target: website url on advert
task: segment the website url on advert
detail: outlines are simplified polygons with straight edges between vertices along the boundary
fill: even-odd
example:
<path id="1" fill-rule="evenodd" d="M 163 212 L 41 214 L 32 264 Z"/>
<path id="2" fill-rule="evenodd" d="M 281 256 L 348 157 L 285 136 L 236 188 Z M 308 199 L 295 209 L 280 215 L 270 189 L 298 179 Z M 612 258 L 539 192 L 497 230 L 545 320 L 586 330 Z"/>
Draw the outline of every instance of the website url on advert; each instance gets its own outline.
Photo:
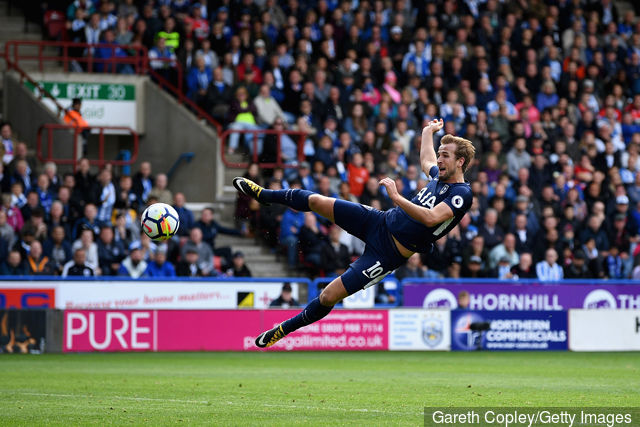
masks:
<path id="1" fill-rule="evenodd" d="M 601 426 L 611 427 L 620 426 L 633 426 L 640 425 L 640 408 L 606 407 L 574 408 L 561 407 L 555 408 L 508 408 L 472 407 L 462 408 L 426 407 L 424 411 L 424 426 L 464 426 L 468 425 L 479 426 L 506 427 L 515 426 L 564 426 L 568 427 Z"/>

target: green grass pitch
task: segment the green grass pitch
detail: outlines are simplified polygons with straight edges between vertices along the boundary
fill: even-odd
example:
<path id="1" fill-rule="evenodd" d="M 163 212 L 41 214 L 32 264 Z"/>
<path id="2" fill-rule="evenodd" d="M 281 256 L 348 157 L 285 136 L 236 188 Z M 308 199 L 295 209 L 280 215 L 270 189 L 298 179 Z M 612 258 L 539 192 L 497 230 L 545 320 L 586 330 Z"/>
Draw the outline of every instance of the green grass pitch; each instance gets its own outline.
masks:
<path id="1" fill-rule="evenodd" d="M 101 425 L 105 424 L 192 425 L 198 424 L 235 425 L 422 425 L 424 406 L 640 406 L 640 358 L 637 353 L 497 353 L 359 352 L 297 353 L 264 352 L 260 353 L 187 353 L 85 354 L 0 357 L 0 425 Z"/>

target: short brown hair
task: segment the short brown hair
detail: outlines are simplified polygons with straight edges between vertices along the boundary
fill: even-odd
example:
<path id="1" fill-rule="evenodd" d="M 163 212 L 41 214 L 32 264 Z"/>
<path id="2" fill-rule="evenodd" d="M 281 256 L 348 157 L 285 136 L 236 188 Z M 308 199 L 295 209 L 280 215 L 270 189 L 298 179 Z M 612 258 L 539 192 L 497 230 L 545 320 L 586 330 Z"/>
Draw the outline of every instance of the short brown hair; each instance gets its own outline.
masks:
<path id="1" fill-rule="evenodd" d="M 448 144 L 455 144 L 456 148 L 455 153 L 456 159 L 460 158 L 464 158 L 464 163 L 462 167 L 464 173 L 467 169 L 470 163 L 473 159 L 475 155 L 475 148 L 469 140 L 448 134 L 441 139 L 441 145 Z"/>

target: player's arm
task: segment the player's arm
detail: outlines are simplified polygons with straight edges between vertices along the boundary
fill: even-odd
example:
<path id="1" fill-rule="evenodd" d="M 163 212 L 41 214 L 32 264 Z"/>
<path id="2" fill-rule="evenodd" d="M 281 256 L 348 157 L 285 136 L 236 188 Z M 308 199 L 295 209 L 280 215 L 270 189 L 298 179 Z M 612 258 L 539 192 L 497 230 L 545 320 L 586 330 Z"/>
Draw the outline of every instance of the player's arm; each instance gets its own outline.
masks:
<path id="1" fill-rule="evenodd" d="M 415 204 L 402 196 L 398 192 L 394 181 L 387 177 L 380 181 L 380 184 L 385 186 L 390 197 L 393 202 L 402 209 L 412 218 L 428 227 L 432 227 L 454 217 L 454 213 L 450 206 L 445 202 L 441 202 L 431 209 L 428 209 Z"/>
<path id="2" fill-rule="evenodd" d="M 422 131 L 421 147 L 420 152 L 420 161 L 423 172 L 428 176 L 430 175 L 431 168 L 437 165 L 437 158 L 433 142 L 433 134 L 442 129 L 444 124 L 442 119 L 434 119 L 425 126 Z"/>

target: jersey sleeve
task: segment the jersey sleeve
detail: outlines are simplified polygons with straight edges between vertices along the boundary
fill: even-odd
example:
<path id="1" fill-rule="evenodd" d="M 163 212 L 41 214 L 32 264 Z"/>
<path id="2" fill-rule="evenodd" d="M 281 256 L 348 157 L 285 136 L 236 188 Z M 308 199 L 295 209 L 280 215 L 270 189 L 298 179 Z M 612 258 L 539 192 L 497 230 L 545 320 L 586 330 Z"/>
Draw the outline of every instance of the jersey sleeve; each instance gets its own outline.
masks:
<path id="1" fill-rule="evenodd" d="M 430 168 L 429 173 L 427 176 L 427 181 L 429 181 L 429 182 L 438 178 L 439 176 L 439 169 L 437 165 L 434 165 Z"/>
<path id="2" fill-rule="evenodd" d="M 457 186 L 454 188 L 452 188 L 447 196 L 443 201 L 445 203 L 451 208 L 455 216 L 462 216 L 470 209 L 472 202 L 472 194 L 470 188 L 467 186 Z"/>

